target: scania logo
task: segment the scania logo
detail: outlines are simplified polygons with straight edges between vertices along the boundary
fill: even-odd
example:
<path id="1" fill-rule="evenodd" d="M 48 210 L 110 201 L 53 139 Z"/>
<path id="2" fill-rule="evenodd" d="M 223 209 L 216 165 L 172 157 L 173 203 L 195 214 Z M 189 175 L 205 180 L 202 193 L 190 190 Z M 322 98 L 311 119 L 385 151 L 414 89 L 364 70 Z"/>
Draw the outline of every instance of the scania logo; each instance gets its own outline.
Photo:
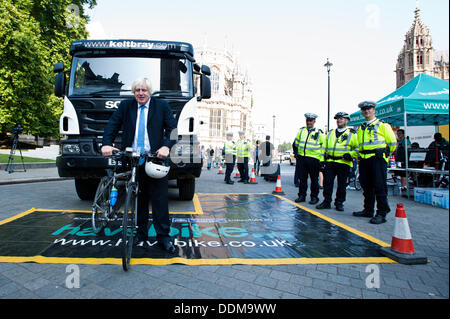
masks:
<path id="1" fill-rule="evenodd" d="M 105 104 L 105 108 L 110 109 L 115 108 L 117 109 L 120 102 L 121 101 L 106 101 Z"/>

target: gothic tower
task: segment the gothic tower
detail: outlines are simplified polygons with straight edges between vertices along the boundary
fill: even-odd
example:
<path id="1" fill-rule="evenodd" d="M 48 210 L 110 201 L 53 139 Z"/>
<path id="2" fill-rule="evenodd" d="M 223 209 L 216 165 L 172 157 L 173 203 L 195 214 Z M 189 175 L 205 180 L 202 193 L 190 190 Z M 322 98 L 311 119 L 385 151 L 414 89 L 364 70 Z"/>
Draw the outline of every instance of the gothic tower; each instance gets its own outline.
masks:
<path id="1" fill-rule="evenodd" d="M 416 7 L 414 20 L 413 24 L 405 36 L 405 39 L 403 47 L 397 59 L 396 71 L 396 83 L 397 89 L 421 73 L 425 73 L 429 75 L 443 79 L 448 81 L 448 60 L 444 61 L 441 57 L 440 61 L 435 61 L 435 54 L 429 29 L 423 24 L 420 18 L 420 10 Z"/>

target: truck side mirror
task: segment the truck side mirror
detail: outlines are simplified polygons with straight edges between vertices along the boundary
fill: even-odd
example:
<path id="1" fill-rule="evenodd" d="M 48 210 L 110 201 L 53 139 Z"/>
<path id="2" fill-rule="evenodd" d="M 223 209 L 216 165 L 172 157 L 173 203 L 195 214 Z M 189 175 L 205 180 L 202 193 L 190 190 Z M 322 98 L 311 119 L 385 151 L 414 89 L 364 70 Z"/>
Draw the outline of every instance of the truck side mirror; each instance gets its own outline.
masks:
<path id="1" fill-rule="evenodd" d="M 195 62 L 193 66 L 194 70 L 194 71 L 198 72 L 202 71 L 201 70 L 200 66 L 196 63 Z"/>
<path id="2" fill-rule="evenodd" d="M 209 77 L 208 77 L 204 74 L 202 74 L 201 77 L 200 81 L 201 91 L 201 98 L 203 98 L 207 99 L 211 98 L 211 83 Z"/>
<path id="3" fill-rule="evenodd" d="M 60 63 L 56 63 L 54 66 L 54 68 L 53 72 L 55 73 L 59 73 L 63 71 L 64 71 L 64 63 L 62 62 L 58 62 Z"/>
<path id="4" fill-rule="evenodd" d="M 209 76 L 211 75 L 211 72 L 209 67 L 205 65 L 202 65 L 201 68 L 201 72 L 206 75 Z"/>
<path id="5" fill-rule="evenodd" d="M 55 79 L 55 83 L 54 92 L 55 96 L 59 97 L 63 97 L 64 96 L 65 88 L 65 74 L 64 72 L 60 72 L 56 75 Z"/>

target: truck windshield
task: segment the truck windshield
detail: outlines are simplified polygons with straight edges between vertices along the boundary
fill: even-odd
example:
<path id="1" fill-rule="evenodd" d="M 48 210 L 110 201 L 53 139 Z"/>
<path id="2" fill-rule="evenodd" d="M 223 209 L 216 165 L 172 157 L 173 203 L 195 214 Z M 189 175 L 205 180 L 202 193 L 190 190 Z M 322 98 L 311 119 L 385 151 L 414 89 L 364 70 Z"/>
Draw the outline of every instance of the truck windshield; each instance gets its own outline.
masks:
<path id="1" fill-rule="evenodd" d="M 153 95 L 157 96 L 172 97 L 193 97 L 192 75 L 190 63 L 187 59 L 176 57 L 94 57 L 76 56 L 73 58 L 72 71 L 69 90 L 69 96 L 98 96 L 102 97 L 123 96 L 132 96 L 131 88 L 133 81 L 140 77 L 145 77 L 149 79 L 152 86 Z"/>

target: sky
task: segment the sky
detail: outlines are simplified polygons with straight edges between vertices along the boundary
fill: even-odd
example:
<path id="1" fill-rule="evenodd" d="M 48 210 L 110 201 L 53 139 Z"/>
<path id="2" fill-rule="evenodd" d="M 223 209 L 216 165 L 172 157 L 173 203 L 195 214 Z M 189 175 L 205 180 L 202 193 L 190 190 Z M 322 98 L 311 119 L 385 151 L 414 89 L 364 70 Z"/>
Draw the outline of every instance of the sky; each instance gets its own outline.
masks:
<path id="1" fill-rule="evenodd" d="M 98 5 L 85 11 L 90 18 L 88 26 L 91 39 L 134 38 L 190 42 L 196 47 L 202 47 L 206 39 L 207 47 L 220 50 L 228 46 L 237 57 L 240 65 L 247 70 L 252 81 L 254 100 L 253 123 L 266 123 L 268 134 L 272 132 L 273 115 L 275 115 L 275 135 L 283 141 L 292 142 L 301 126 L 305 125 L 304 113 L 311 112 L 318 114 L 316 126 L 324 130 L 327 122 L 328 108 L 328 74 L 324 66 L 328 57 L 332 65 L 330 75 L 330 127 L 335 128 L 334 114 L 342 110 L 350 114 L 358 110 L 358 103 L 365 100 L 377 101 L 396 89 L 395 69 L 397 58 L 403 46 L 405 35 L 413 24 L 416 5 L 420 8 L 421 20 L 430 30 L 435 51 L 449 50 L 449 0 L 368 0 L 349 0 L 345 1 L 329 0 L 310 1 L 298 0 L 229 0 L 225 1 L 203 0 L 183 1 L 97 0 Z"/>

